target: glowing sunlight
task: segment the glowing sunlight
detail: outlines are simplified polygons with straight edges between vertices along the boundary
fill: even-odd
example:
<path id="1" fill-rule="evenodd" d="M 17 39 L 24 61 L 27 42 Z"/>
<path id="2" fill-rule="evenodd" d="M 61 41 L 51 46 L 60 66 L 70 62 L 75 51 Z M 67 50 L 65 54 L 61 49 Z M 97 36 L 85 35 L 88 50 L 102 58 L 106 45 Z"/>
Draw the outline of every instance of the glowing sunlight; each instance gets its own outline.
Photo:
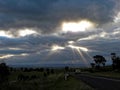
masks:
<path id="1" fill-rule="evenodd" d="M 0 31 L 0 36 L 5 37 L 12 38 L 13 36 L 9 34 L 8 34 L 4 31 Z"/>
<path id="2" fill-rule="evenodd" d="M 11 55 L 7 54 L 9 55 L 4 55 L 0 56 L 0 59 L 4 59 L 9 58 L 15 55 Z"/>
<path id="3" fill-rule="evenodd" d="M 28 29 L 24 29 L 26 30 L 20 30 L 19 32 L 19 36 L 24 36 L 37 33 L 38 32 Z"/>
<path id="4" fill-rule="evenodd" d="M 85 57 L 85 55 L 84 57 L 85 53 L 84 55 L 82 51 L 84 51 L 88 57 L 88 53 L 87 53 L 89 50 L 87 48 L 78 46 L 70 45 L 67 46 L 70 47 L 73 51 L 74 55 L 76 51 L 78 54 L 82 59 L 87 66 L 88 62 Z"/>
<path id="5" fill-rule="evenodd" d="M 56 45 L 53 45 L 51 49 L 53 51 L 61 50 L 65 48 L 64 47 Z"/>
<path id="6" fill-rule="evenodd" d="M 83 21 L 75 22 L 63 22 L 62 25 L 62 31 L 67 32 L 76 32 L 85 31 L 94 27 L 95 26 L 92 22 L 85 20 L 81 20 Z"/>
<path id="7" fill-rule="evenodd" d="M 73 49 L 81 50 L 87 52 L 89 50 L 87 48 L 83 47 L 76 46 L 70 45 L 67 46 Z"/>

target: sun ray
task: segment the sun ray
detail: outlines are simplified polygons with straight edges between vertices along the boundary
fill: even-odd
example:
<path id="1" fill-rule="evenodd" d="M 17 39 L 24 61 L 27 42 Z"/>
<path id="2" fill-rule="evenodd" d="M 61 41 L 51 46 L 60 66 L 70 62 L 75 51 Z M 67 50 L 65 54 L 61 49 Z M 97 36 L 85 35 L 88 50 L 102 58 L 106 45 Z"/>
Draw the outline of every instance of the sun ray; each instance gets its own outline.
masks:
<path id="1" fill-rule="evenodd" d="M 88 65 L 89 64 L 88 59 L 87 61 L 83 54 L 80 50 L 77 50 L 82 59 L 85 63 L 86 64 Z"/>
<path id="2" fill-rule="evenodd" d="M 67 46 L 69 47 L 77 50 L 81 49 L 80 50 L 87 52 L 89 50 L 87 48 L 78 46 L 70 45 Z"/>
<path id="3" fill-rule="evenodd" d="M 9 58 L 15 56 L 11 54 L 7 54 L 9 55 L 4 55 L 0 56 L 0 59 L 4 59 Z"/>
<path id="4" fill-rule="evenodd" d="M 74 55 L 75 54 L 74 51 L 75 53 L 76 51 L 81 58 L 80 59 L 82 58 L 83 61 L 86 65 L 87 67 L 89 64 L 89 63 L 84 56 L 85 55 L 81 52 L 83 52 L 87 53 L 89 50 L 87 48 L 78 46 L 70 45 L 67 46 L 69 47 L 73 50 Z"/>
<path id="5" fill-rule="evenodd" d="M 58 45 L 52 45 L 50 49 L 49 48 L 49 52 L 47 56 L 47 57 L 44 58 L 44 60 L 48 60 L 51 56 L 57 54 L 61 52 L 61 50 L 64 50 L 65 48 L 65 47 Z"/>

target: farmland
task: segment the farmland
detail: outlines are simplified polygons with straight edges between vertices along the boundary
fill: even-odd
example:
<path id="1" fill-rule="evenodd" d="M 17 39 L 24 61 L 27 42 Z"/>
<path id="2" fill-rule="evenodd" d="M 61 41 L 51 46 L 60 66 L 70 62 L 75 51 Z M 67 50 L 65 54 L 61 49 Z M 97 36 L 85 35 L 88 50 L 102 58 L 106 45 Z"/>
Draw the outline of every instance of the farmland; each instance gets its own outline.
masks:
<path id="1" fill-rule="evenodd" d="M 72 90 L 93 90 L 93 88 L 92 88 L 81 81 L 74 78 L 75 77 L 69 76 L 66 81 L 64 78 L 64 72 L 66 72 L 62 69 L 58 69 L 52 70 L 54 69 L 49 70 L 51 69 L 45 69 L 47 70 L 37 71 L 38 70 L 27 71 L 19 70 L 11 71 L 9 77 L 8 76 L 8 81 L 1 84 L 0 86 L 0 90 L 67 90 L 65 89 Z"/>

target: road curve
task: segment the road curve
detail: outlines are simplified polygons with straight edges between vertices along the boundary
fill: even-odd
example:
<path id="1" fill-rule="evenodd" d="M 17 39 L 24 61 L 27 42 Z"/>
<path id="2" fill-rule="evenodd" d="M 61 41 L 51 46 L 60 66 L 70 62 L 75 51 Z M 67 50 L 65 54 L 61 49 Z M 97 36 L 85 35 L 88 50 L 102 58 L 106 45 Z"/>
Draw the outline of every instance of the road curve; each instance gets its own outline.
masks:
<path id="1" fill-rule="evenodd" d="M 85 74 L 73 74 L 73 76 L 77 78 L 78 79 L 79 79 L 85 82 L 95 88 L 95 90 L 120 90 L 120 80 L 107 78 L 94 76 L 89 75 Z"/>

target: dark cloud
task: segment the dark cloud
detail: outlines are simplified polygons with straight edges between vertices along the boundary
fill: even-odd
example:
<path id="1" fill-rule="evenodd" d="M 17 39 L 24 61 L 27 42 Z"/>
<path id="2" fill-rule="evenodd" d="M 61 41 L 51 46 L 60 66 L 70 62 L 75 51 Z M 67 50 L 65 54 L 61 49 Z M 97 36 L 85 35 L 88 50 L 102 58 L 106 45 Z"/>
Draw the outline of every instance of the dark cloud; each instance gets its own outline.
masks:
<path id="1" fill-rule="evenodd" d="M 60 45 L 64 45 L 70 40 L 63 37 L 52 35 L 41 35 L 33 36 L 35 35 L 30 35 L 28 36 L 27 36 L 19 38 L 14 38 L 0 37 L 0 48 L 4 48 L 7 47 L 5 48 L 13 47 L 27 49 L 32 49 L 35 50 L 33 49 L 38 48 L 41 49 L 39 48 L 43 49 L 47 48 L 51 48 L 51 46 L 56 44 Z"/>
<path id="2" fill-rule="evenodd" d="M 106 40 L 106 39 L 101 38 L 95 39 L 97 38 L 90 40 L 84 40 L 76 41 L 74 40 L 74 44 L 72 45 L 88 48 L 89 51 L 87 52 L 81 51 L 83 55 L 81 56 L 77 51 L 77 50 L 72 49 L 66 46 L 70 44 L 68 44 L 68 40 L 69 41 L 74 39 L 67 39 L 59 36 L 50 35 L 42 36 L 44 35 L 37 36 L 31 35 L 29 36 L 18 38 L 10 38 L 0 37 L 0 54 L 1 56 L 8 55 L 16 55 L 5 59 L 5 63 L 6 62 L 11 65 L 17 64 L 21 65 L 20 64 L 32 65 L 39 64 L 76 64 L 81 64 L 86 66 L 89 65 L 90 62 L 93 62 L 92 57 L 93 56 L 97 54 L 105 56 L 105 57 L 110 65 L 111 62 L 110 57 L 110 53 L 112 52 L 119 53 L 120 49 L 119 47 L 120 45 L 119 40 L 115 39 L 107 39 L 107 43 Z M 63 50 L 51 51 L 51 46 L 56 44 L 65 47 L 65 49 Z M 15 48 L 17 48 L 20 50 L 15 50 Z M 20 55 L 22 54 L 28 54 L 26 55 Z M 84 55 L 85 59 L 82 58 Z"/>
<path id="3" fill-rule="evenodd" d="M 27 56 L 18 56 L 12 57 L 12 59 L 10 58 L 6 60 L 7 63 L 11 65 L 12 63 L 13 65 L 17 63 L 18 65 L 23 64 L 30 65 L 28 64 L 32 65 L 39 64 L 37 65 L 44 64 L 67 64 L 65 65 L 70 64 L 79 64 L 87 66 L 89 66 L 88 61 L 91 60 L 87 58 L 90 58 L 86 55 L 84 55 L 86 58 L 85 62 L 79 54 L 78 54 L 74 56 L 73 51 L 72 49 L 68 49 L 66 50 L 65 50 L 57 52 L 57 51 L 51 54 L 51 53 L 50 51 L 46 51 L 42 53 L 38 54 L 31 54 Z"/>
<path id="4" fill-rule="evenodd" d="M 74 50 L 70 48 L 66 48 L 63 50 L 58 50 L 54 52 L 53 52 L 50 50 L 45 50 L 45 49 L 42 51 L 38 51 L 41 53 L 27 53 L 30 55 L 24 56 L 15 56 L 11 58 L 9 58 L 5 61 L 9 64 L 27 64 L 25 65 L 29 64 L 33 65 L 34 64 L 82 64 L 87 66 L 91 62 L 93 62 L 92 56 L 99 54 L 97 55 L 102 55 L 107 59 L 107 63 L 109 64 L 111 63 L 110 54 L 110 53 L 114 52 L 118 54 L 119 56 L 120 50 L 119 45 L 120 45 L 119 41 L 114 39 L 115 40 L 109 40 L 107 43 L 106 40 L 94 40 L 82 41 L 75 43 L 75 45 L 80 46 L 82 46 L 87 48 L 91 51 L 86 52 L 80 51 L 82 53 L 82 57 L 76 50 Z M 84 57 L 85 59 L 81 58 Z M 17 50 L 16 52 L 18 52 Z"/>
<path id="5" fill-rule="evenodd" d="M 92 62 L 92 56 L 98 54 L 105 56 L 109 62 L 110 64 L 110 55 L 109 55 L 111 52 L 120 53 L 120 47 L 119 49 L 120 43 L 120 27 L 119 29 L 120 24 L 118 21 L 117 23 L 111 22 L 115 19 L 114 18 L 119 11 L 119 0 L 11 0 L 0 0 L 0 28 L 2 31 L 6 30 L 5 34 L 11 35 L 11 34 L 15 37 L 10 38 L 6 37 L 1 37 L 0 35 L 0 58 L 6 57 L 6 62 L 10 64 L 44 64 L 57 63 L 62 64 L 73 63 L 78 64 L 76 63 L 84 64 Z M 100 27 L 93 30 L 89 30 L 78 32 L 66 32 L 68 33 L 61 32 L 53 33 L 60 28 L 56 29 L 63 21 L 76 21 L 81 20 L 83 19 L 91 20 L 90 21 L 100 25 Z M 86 61 L 82 58 L 77 51 L 77 50 L 72 49 L 68 46 L 71 44 L 67 42 L 72 41 L 73 41 L 73 45 L 88 48 L 88 52 L 81 51 Z M 37 34 L 33 34 L 24 36 L 20 36 L 18 30 L 26 30 L 26 28 L 32 30 L 36 30 Z M 53 45 L 57 45 L 63 47 L 65 48 L 61 50 L 53 51 L 51 49 Z M 8 57 L 6 56 L 4 55 L 8 55 Z"/>
<path id="6" fill-rule="evenodd" d="M 17 46 L 27 44 L 24 39 L 16 38 L 18 39 L 14 38 L 10 38 L 4 37 L 0 37 L 0 45 L 1 49 L 3 47 L 9 47 L 14 46 L 12 47 Z"/>
<path id="7" fill-rule="evenodd" d="M 96 0 L 98 1 L 94 0 L 75 0 L 77 1 L 69 0 L 65 0 L 67 1 L 60 0 L 54 7 L 56 11 L 54 12 L 58 14 L 58 16 L 62 16 L 63 19 L 69 19 L 67 20 L 71 19 L 69 20 L 73 19 L 71 20 L 84 19 L 88 19 L 92 21 L 94 21 L 100 23 L 104 23 L 108 22 L 112 20 L 112 17 L 114 13 L 113 8 L 114 10 L 115 3 L 110 0 Z"/>
<path id="8" fill-rule="evenodd" d="M 4 49 L 5 50 L 0 50 L 0 54 L 2 55 L 11 54 L 17 54 L 15 55 L 19 54 L 17 55 L 21 54 L 23 54 L 27 53 L 25 54 L 33 53 L 33 51 L 23 50 L 16 50 Z"/>
<path id="9" fill-rule="evenodd" d="M 109 22 L 113 20 L 114 12 L 114 8 L 116 4 L 114 1 L 110 0 L 71 0 L 18 0 L 0 0 L 0 28 L 4 30 L 16 29 L 27 28 L 36 28 L 37 31 L 42 30 L 43 33 L 49 33 L 56 30 L 54 29 L 64 20 L 74 20 L 87 19 L 97 23 L 101 24 Z"/>

